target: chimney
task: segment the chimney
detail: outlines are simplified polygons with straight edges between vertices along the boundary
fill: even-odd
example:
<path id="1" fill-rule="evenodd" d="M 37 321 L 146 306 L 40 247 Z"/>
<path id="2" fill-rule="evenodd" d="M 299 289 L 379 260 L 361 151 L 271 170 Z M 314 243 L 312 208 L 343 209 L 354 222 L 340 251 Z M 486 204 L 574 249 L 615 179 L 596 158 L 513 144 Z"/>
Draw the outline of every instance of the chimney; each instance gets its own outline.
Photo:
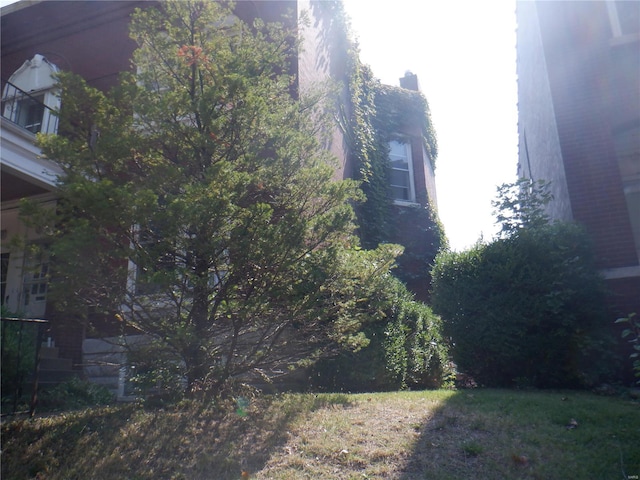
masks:
<path id="1" fill-rule="evenodd" d="M 420 91 L 417 75 L 409 71 L 407 71 L 404 76 L 405 77 L 400 78 L 400 85 L 401 87 L 409 90 Z"/>

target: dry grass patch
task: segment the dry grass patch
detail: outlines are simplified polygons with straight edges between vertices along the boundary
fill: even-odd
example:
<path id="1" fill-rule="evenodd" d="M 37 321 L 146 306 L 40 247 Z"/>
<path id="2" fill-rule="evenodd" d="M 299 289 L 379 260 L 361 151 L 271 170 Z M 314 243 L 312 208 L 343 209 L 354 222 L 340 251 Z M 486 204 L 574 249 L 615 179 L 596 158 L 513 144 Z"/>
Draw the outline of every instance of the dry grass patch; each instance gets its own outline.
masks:
<path id="1" fill-rule="evenodd" d="M 235 402 L 205 406 L 186 402 L 167 409 L 146 409 L 132 404 L 83 410 L 32 419 L 5 421 L 2 426 L 2 479 L 190 479 L 240 479 L 243 471 L 255 479 L 397 479 L 401 480 L 478 478 L 487 479 L 553 479 L 632 478 L 640 473 L 640 413 L 638 403 L 621 398 L 601 397 L 575 392 L 561 393 L 477 390 L 460 392 L 438 391 L 350 395 L 339 394 L 262 396 L 243 403 L 241 410 Z"/>
<path id="2" fill-rule="evenodd" d="M 298 418 L 290 428 L 283 455 L 274 455 L 267 463 L 264 469 L 255 476 L 259 479 L 276 478 L 333 478 L 337 479 L 364 478 L 393 478 L 401 473 L 407 465 L 411 454 L 420 436 L 422 426 L 430 421 L 445 401 L 456 393 L 448 391 L 440 391 L 427 394 L 398 393 L 352 395 L 348 404 L 328 406 Z"/>

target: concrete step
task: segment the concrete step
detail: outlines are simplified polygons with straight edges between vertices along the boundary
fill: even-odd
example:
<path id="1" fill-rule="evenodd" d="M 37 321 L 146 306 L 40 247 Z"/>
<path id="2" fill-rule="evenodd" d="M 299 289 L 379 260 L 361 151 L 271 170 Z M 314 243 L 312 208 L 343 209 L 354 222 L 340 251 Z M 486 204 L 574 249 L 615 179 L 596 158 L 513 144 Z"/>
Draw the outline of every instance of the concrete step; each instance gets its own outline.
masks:
<path id="1" fill-rule="evenodd" d="M 72 370 L 72 360 L 64 358 L 41 358 L 40 363 L 40 372 L 45 370 L 49 371 L 56 370 L 61 370 L 65 371 L 68 370 Z"/>
<path id="2" fill-rule="evenodd" d="M 48 358 L 58 358 L 59 354 L 59 350 L 58 347 L 55 347 L 41 346 L 40 351 L 40 357 L 41 359 Z"/>
<path id="3" fill-rule="evenodd" d="M 57 384 L 62 383 L 69 380 L 74 377 L 79 376 L 79 372 L 72 370 L 44 370 L 40 369 L 38 376 L 38 381 L 39 385 L 47 383 L 53 383 Z"/>

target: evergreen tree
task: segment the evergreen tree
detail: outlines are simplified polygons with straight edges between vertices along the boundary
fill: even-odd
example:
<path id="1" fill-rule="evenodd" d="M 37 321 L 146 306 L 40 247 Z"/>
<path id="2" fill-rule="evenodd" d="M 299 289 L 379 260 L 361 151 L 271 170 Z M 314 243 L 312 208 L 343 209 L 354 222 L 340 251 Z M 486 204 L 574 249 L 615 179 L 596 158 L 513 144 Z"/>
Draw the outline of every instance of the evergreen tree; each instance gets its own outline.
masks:
<path id="1" fill-rule="evenodd" d="M 63 310 L 117 312 L 120 319 L 155 338 L 182 365 L 190 388 L 218 392 L 229 380 L 246 373 L 273 374 L 344 344 L 356 349 L 367 342 L 361 331 L 367 297 L 375 294 L 375 280 L 389 269 L 398 251 L 389 245 L 372 252 L 359 252 L 354 235 L 352 202 L 360 196 L 355 181 L 332 181 L 332 158 L 321 146 L 323 107 L 320 95 L 297 98 L 289 62 L 297 47 L 295 30 L 259 22 L 247 27 L 219 2 L 178 1 L 136 12 L 130 29 L 139 46 L 133 58 L 137 73 L 127 76 L 109 96 L 87 86 L 80 78 L 66 74 L 60 76 L 62 103 L 60 135 L 39 138 L 45 155 L 64 169 L 59 185 L 60 200 L 51 237 L 59 304 Z"/>

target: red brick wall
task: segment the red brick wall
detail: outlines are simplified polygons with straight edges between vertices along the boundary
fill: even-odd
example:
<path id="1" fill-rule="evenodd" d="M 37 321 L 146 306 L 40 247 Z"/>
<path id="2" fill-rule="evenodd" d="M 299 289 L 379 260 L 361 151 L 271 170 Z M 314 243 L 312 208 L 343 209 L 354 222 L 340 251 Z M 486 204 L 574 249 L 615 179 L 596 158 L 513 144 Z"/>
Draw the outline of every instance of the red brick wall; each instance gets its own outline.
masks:
<path id="1" fill-rule="evenodd" d="M 599 268 L 614 268 L 638 264 L 628 213 L 611 133 L 612 104 L 610 98 L 621 93 L 612 91 L 610 68 L 611 62 L 610 29 L 605 2 L 538 2 L 537 5 L 560 141 L 574 219 L 585 225 L 593 240 Z"/>
<path id="2" fill-rule="evenodd" d="M 614 352 L 621 357 L 622 364 L 620 370 L 621 380 L 626 384 L 630 385 L 635 383 L 632 366 L 632 361 L 629 356 L 634 352 L 632 345 L 621 337 L 622 331 L 627 327 L 623 324 L 614 324 L 616 319 L 622 317 L 626 317 L 631 313 L 635 313 L 640 316 L 640 277 L 628 277 L 626 278 L 611 280 L 607 280 L 608 294 L 607 302 L 608 308 L 608 317 L 611 322 L 611 331 L 614 338 L 617 342 L 617 347 Z"/>
<path id="3" fill-rule="evenodd" d="M 116 83 L 118 73 L 130 69 L 130 58 L 136 43 L 129 38 L 129 23 L 130 15 L 141 2 L 80 2 L 50 1 L 33 5 L 2 17 L 2 78 L 6 79 L 26 60 L 30 59 L 37 53 L 43 55 L 61 69 L 79 74 L 92 85 L 102 89 L 107 89 Z"/>

